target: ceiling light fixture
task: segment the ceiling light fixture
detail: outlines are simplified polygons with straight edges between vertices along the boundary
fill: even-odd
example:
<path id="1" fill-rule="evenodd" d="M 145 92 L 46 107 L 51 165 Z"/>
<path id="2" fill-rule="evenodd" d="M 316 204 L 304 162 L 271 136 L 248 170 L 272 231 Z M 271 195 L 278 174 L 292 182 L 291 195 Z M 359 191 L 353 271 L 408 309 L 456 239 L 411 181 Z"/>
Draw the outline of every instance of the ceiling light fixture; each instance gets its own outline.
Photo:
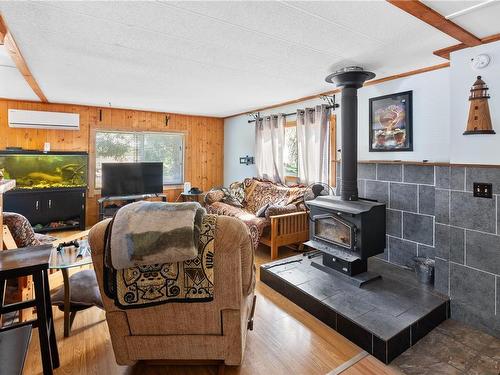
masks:
<path id="1" fill-rule="evenodd" d="M 449 20 L 466 14 L 478 9 L 489 5 L 496 1 L 494 0 L 487 0 L 483 2 L 466 8 L 455 12 L 444 17 Z"/>

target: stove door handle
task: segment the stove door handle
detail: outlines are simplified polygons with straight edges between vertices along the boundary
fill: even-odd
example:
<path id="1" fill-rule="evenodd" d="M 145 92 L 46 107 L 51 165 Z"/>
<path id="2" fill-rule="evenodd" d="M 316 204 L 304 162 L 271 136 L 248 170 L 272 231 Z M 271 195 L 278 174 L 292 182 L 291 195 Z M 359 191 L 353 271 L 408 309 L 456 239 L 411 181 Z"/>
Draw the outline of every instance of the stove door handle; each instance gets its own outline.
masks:
<path id="1" fill-rule="evenodd" d="M 334 215 L 330 214 L 322 214 L 318 215 L 315 215 L 312 217 L 312 221 L 315 222 L 316 220 L 329 219 L 327 218 L 335 219 L 336 217 Z"/>

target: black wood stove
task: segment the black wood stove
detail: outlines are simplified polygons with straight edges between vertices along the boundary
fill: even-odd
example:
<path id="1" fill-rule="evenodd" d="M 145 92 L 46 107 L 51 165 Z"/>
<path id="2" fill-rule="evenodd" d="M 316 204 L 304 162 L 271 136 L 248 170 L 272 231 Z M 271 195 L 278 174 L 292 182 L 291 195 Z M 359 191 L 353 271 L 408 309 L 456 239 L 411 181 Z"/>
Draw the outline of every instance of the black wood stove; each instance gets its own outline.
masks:
<path id="1" fill-rule="evenodd" d="M 368 72 L 358 67 L 349 67 L 332 74 L 326 78 L 327 82 L 335 83 L 338 87 L 342 87 L 341 100 L 342 115 L 341 120 L 341 144 L 342 142 L 340 196 L 323 196 L 308 202 L 311 220 L 310 227 L 310 241 L 306 242 L 307 246 L 320 251 L 323 257 L 323 265 L 347 275 L 354 276 L 367 272 L 367 258 L 377 254 L 383 253 L 386 243 L 386 216 L 385 204 L 364 199 L 358 197 L 357 180 L 357 91 L 365 81 L 374 77 L 374 73 Z M 365 275 L 364 280 L 372 279 L 372 276 Z"/>

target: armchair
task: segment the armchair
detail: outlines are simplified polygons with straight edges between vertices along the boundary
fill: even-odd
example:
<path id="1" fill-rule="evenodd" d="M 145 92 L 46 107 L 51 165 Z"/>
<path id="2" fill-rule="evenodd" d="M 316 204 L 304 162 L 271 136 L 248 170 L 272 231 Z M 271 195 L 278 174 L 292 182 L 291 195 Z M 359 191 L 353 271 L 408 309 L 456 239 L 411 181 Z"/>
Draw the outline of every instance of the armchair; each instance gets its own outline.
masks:
<path id="1" fill-rule="evenodd" d="M 89 242 L 92 249 L 92 257 L 105 311 L 112 343 L 117 363 L 121 365 L 131 365 L 140 360 L 173 362 L 188 361 L 219 361 L 229 365 L 237 365 L 241 363 L 246 341 L 247 328 L 251 328 L 255 299 L 254 295 L 255 277 L 254 254 L 246 227 L 241 221 L 230 217 L 218 217 L 215 237 L 214 284 L 214 299 L 210 302 L 197 302 L 185 303 L 173 302 L 143 308 L 121 309 L 105 294 L 103 284 L 103 259 L 105 232 L 109 220 L 103 221 L 95 225 L 89 233 Z"/>

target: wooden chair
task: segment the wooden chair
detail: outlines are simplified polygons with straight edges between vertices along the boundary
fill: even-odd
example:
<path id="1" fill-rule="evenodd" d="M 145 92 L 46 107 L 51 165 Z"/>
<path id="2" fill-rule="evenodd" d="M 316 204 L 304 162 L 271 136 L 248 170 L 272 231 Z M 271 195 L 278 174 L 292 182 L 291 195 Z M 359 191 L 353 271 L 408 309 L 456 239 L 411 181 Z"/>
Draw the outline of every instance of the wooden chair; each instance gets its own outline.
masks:
<path id="1" fill-rule="evenodd" d="M 14 288 L 10 288 L 9 295 L 10 298 L 15 301 L 23 301 L 30 300 L 34 298 L 34 292 L 32 276 L 25 276 L 17 278 L 17 285 L 14 290 Z M 17 247 L 16 243 L 7 225 L 3 225 L 3 249 L 7 250 L 12 249 L 16 249 Z M 19 322 L 27 321 L 33 319 L 34 311 L 33 313 L 33 308 L 26 308 L 28 309 L 19 310 Z"/>

